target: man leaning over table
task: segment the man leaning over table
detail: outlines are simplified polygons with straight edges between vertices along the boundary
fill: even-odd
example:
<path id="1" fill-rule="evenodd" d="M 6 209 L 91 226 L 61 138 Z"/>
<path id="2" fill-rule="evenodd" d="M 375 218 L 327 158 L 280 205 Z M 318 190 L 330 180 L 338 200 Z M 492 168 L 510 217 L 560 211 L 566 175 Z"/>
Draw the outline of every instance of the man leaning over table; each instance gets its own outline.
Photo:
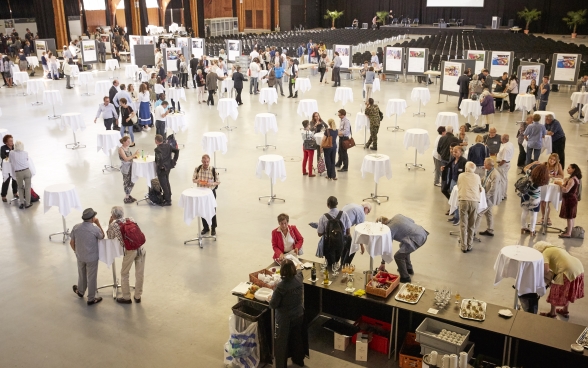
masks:
<path id="1" fill-rule="evenodd" d="M 110 239 L 118 239 L 123 248 L 124 254 L 121 269 L 121 278 L 122 298 L 117 298 L 116 301 L 122 304 L 132 304 L 129 281 L 129 275 L 131 267 L 134 262 L 135 268 L 135 288 L 134 299 L 135 303 L 141 303 L 141 298 L 143 290 L 144 274 L 145 260 L 146 252 L 143 246 L 133 250 L 126 249 L 124 239 L 119 226 L 127 221 L 134 222 L 133 218 L 125 218 L 123 208 L 119 206 L 114 206 L 111 210 L 111 216 L 109 220 L 109 224 L 106 235 Z"/>
<path id="2" fill-rule="evenodd" d="M 216 190 L 220 182 L 218 173 L 214 167 L 210 165 L 210 157 L 208 154 L 204 154 L 201 159 L 201 164 L 195 170 L 193 176 L 193 183 L 196 183 L 198 187 L 203 187 L 211 189 L 215 198 L 216 198 Z M 216 215 L 216 207 L 215 210 L 215 214 L 212 219 L 212 223 L 210 227 L 207 221 L 203 217 L 202 220 L 203 230 L 201 231 L 201 235 L 206 235 L 211 229 L 211 235 L 214 236 L 216 235 L 217 220 Z"/>
<path id="3" fill-rule="evenodd" d="M 565 167 L 565 149 L 566 137 L 560 122 L 551 114 L 548 114 L 545 118 L 546 135 L 550 135 L 552 140 L 552 153 L 557 153 L 559 157 L 560 163 L 562 167 Z"/>
<path id="4" fill-rule="evenodd" d="M 372 208 L 371 204 L 365 202 L 360 205 L 352 203 L 344 206 L 342 210 L 349 218 L 351 222 L 351 226 L 355 226 L 365 222 L 365 217 L 370 213 Z M 352 262 L 355 255 L 355 253 L 351 254 L 350 253 L 352 239 L 350 235 L 345 237 L 344 241 L 345 240 L 343 252 L 341 258 L 341 264 L 347 264 Z M 362 244 L 360 245 L 362 255 L 365 251 L 365 246 Z"/>
<path id="5" fill-rule="evenodd" d="M 102 297 L 95 297 L 97 289 L 97 278 L 99 254 L 98 240 L 104 239 L 104 232 L 96 215 L 97 213 L 92 208 L 88 208 L 83 211 L 82 218 L 83 222 L 74 226 L 71 232 L 71 236 L 70 245 L 76 254 L 78 269 L 78 284 L 73 286 L 73 291 L 79 298 L 83 298 L 86 289 L 88 289 L 88 296 L 87 305 L 93 305 L 102 301 Z"/>
<path id="6" fill-rule="evenodd" d="M 101 113 L 103 118 L 106 130 L 111 130 L 113 126 L 118 119 L 118 114 L 113 104 L 110 102 L 109 97 L 105 96 L 103 100 L 105 102 L 99 105 L 99 109 L 98 109 L 94 123 L 96 123 L 96 121 L 99 117 Z"/>

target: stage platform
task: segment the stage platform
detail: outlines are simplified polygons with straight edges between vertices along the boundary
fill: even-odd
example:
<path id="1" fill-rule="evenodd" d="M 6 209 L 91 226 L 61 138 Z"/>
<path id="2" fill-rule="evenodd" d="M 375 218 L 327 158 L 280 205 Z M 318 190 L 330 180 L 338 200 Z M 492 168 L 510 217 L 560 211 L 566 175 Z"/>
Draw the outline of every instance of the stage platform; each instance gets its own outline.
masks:
<path id="1" fill-rule="evenodd" d="M 454 26 L 443 28 L 429 24 L 424 25 L 415 26 L 409 27 L 394 26 L 390 25 L 382 26 L 381 25 L 380 30 L 397 30 L 400 32 L 408 34 L 433 35 L 443 32 L 453 33 L 460 34 L 458 33 L 481 32 L 504 33 L 514 32 L 506 27 L 502 27 L 498 29 L 486 28 L 477 28 L 474 26 L 462 26 L 460 27 Z M 365 31 L 379 31 L 370 29 Z"/>

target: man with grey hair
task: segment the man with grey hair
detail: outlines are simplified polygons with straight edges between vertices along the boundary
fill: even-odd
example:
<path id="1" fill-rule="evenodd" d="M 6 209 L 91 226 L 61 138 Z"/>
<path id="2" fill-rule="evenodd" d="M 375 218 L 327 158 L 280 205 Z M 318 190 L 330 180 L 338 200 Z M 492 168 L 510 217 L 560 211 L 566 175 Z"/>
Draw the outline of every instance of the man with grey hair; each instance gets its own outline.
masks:
<path id="1" fill-rule="evenodd" d="M 135 290 L 134 299 L 136 303 L 140 303 L 143 289 L 144 275 L 145 257 L 146 253 L 144 247 L 140 246 L 139 248 L 130 250 L 125 245 L 125 239 L 121 231 L 121 225 L 131 222 L 136 224 L 132 218 L 124 218 L 124 211 L 122 207 L 118 206 L 114 206 L 111 210 L 111 215 L 106 235 L 110 239 L 118 239 L 123 247 L 124 255 L 121 270 L 121 278 L 122 298 L 117 298 L 116 301 L 122 304 L 132 304 L 129 282 L 129 275 L 132 264 L 135 263 Z"/>
<path id="2" fill-rule="evenodd" d="M 473 162 L 469 161 L 465 164 L 465 172 L 459 175 L 457 182 L 458 190 L 460 233 L 461 252 L 465 253 L 472 250 L 472 244 L 474 236 L 476 218 L 477 216 L 478 205 L 480 201 L 480 193 L 482 189 L 481 184 L 480 176 L 475 174 L 476 166 Z"/>
<path id="3" fill-rule="evenodd" d="M 88 289 L 88 296 L 87 305 L 93 305 L 102 301 L 102 297 L 95 297 L 97 289 L 97 278 L 99 255 L 98 239 L 99 240 L 104 238 L 104 232 L 96 215 L 97 213 L 92 208 L 88 208 L 83 211 L 82 218 L 83 222 L 74 226 L 71 232 L 71 236 L 70 245 L 76 254 L 78 269 L 78 284 L 73 286 L 73 291 L 79 298 L 83 298 L 86 288 Z"/>
<path id="4" fill-rule="evenodd" d="M 504 185 L 502 184 L 503 178 L 501 174 L 496 170 L 494 161 L 490 158 L 486 158 L 484 162 L 485 174 L 482 185 L 485 190 L 487 204 L 487 208 L 479 213 L 478 213 L 475 224 L 475 231 L 478 231 L 482 218 L 486 216 L 487 228 L 485 231 L 479 232 L 480 235 L 490 236 L 494 236 L 493 221 L 492 207 L 500 204 L 503 197 L 503 191 Z"/>
<path id="5" fill-rule="evenodd" d="M 364 202 L 360 205 L 352 203 L 346 205 L 341 209 L 349 218 L 351 222 L 351 226 L 359 225 L 364 222 L 366 215 L 370 213 L 372 208 L 371 203 Z M 351 242 L 352 241 L 351 236 L 345 236 L 345 242 L 343 252 L 341 258 L 341 264 L 351 263 L 356 253 L 350 254 Z M 361 250 L 361 254 L 365 253 L 365 248 L 363 244 L 360 244 Z"/>
<path id="6" fill-rule="evenodd" d="M 501 181 L 502 188 L 501 192 L 504 200 L 507 196 L 508 182 L 508 172 L 510 168 L 510 163 L 514 155 L 514 148 L 513 144 L 509 140 L 509 135 L 504 133 L 501 137 L 501 143 L 496 162 L 497 164 L 497 170 L 502 177 L 502 183 Z"/>

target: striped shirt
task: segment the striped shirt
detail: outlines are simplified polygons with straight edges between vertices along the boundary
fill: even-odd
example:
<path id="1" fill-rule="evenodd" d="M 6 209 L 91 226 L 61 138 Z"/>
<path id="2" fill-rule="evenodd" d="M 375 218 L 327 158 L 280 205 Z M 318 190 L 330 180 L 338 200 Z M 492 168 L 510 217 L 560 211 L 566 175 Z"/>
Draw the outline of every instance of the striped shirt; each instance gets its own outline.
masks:
<path id="1" fill-rule="evenodd" d="M 28 152 L 24 151 L 16 151 L 14 150 L 10 152 L 9 157 L 10 162 L 14 171 L 19 171 L 24 170 L 29 168 Z"/>

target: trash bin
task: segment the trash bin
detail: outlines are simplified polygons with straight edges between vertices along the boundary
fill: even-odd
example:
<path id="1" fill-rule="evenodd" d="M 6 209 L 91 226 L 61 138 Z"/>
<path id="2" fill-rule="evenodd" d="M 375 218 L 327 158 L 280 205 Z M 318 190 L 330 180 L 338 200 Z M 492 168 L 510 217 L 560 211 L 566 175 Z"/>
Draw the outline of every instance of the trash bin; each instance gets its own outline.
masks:
<path id="1" fill-rule="evenodd" d="M 270 364 L 273 362 L 272 347 L 273 340 L 272 337 L 271 312 L 269 307 L 252 301 L 244 300 L 240 300 L 237 304 L 232 307 L 233 313 L 236 317 L 234 325 L 239 332 L 244 331 L 254 323 L 257 323 L 257 334 L 259 346 L 259 357 L 260 363 L 266 363 Z"/>

